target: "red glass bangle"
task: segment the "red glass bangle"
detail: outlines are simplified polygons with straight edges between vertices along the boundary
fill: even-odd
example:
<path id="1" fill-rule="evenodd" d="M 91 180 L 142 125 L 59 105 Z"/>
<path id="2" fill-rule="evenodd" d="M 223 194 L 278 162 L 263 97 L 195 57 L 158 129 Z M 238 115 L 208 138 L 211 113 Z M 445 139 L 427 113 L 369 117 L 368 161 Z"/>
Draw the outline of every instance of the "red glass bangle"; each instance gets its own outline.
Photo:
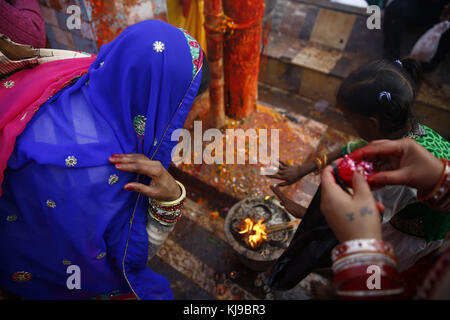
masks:
<path id="1" fill-rule="evenodd" d="M 339 295 L 346 297 L 379 297 L 383 296 L 387 297 L 400 295 L 403 291 L 403 284 L 397 272 L 396 268 L 388 265 L 367 264 L 365 265 L 350 267 L 335 274 L 333 281 Z M 373 277 L 377 277 L 374 272 L 379 272 L 379 277 L 378 288 L 377 284 L 373 282 Z"/>
<path id="2" fill-rule="evenodd" d="M 342 289 L 347 289 L 347 283 L 351 284 L 352 289 L 360 289 L 367 288 L 367 279 L 375 272 L 368 268 L 373 266 L 378 267 L 380 272 L 380 276 L 384 281 L 389 278 L 396 279 L 396 283 L 402 281 L 398 281 L 399 277 L 396 267 L 384 264 L 367 264 L 349 267 L 338 272 L 334 275 L 333 282 L 334 284 Z M 361 278 L 365 282 L 359 282 Z M 385 288 L 391 288 L 389 286 Z M 354 288 L 352 287 L 357 286 Z"/>
<path id="3" fill-rule="evenodd" d="M 176 210 L 172 210 L 168 211 L 160 208 L 151 204 L 149 207 L 149 211 L 150 210 L 156 214 L 161 216 L 167 219 L 172 219 L 172 217 L 176 217 L 182 209 L 182 207 L 181 207 Z"/>
<path id="4" fill-rule="evenodd" d="M 182 200 L 179 204 L 172 206 L 164 206 L 153 200 L 151 204 L 157 207 L 162 210 L 167 211 L 176 211 L 183 206 L 184 202 L 184 200 Z"/>
<path id="5" fill-rule="evenodd" d="M 182 216 L 184 211 L 180 210 L 180 213 L 172 219 L 168 219 L 159 214 L 152 210 L 150 210 L 151 214 L 156 220 L 161 221 L 163 222 L 172 224 L 177 222 Z"/>

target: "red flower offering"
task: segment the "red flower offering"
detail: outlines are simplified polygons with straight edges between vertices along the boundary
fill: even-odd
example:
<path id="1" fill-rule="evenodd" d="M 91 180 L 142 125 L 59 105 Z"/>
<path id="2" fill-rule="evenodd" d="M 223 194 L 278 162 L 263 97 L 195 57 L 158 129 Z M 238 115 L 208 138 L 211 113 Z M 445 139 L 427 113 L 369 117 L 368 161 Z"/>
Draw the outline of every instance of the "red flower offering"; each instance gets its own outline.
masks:
<path id="1" fill-rule="evenodd" d="M 362 160 L 363 161 L 357 161 L 353 159 L 348 155 L 345 155 L 343 159 L 338 166 L 338 170 L 339 176 L 342 180 L 348 187 L 352 187 L 352 179 L 355 172 L 357 172 L 364 176 L 366 180 L 371 176 L 375 174 L 374 165 L 370 162 Z"/>

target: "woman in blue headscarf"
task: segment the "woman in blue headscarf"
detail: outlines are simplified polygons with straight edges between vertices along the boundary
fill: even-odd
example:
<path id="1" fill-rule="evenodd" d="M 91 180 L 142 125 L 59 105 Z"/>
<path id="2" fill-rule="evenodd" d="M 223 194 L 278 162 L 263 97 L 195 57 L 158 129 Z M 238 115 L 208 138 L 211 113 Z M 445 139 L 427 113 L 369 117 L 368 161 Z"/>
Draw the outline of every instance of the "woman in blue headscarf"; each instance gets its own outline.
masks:
<path id="1" fill-rule="evenodd" d="M 149 243 L 146 228 L 149 198 L 160 201 L 173 201 L 180 197 L 182 189 L 166 170 L 171 160 L 171 152 L 177 141 L 170 141 L 173 130 L 182 127 L 196 96 L 206 89 L 209 75 L 204 71 L 203 54 L 196 40 L 185 32 L 161 21 L 148 20 L 127 28 L 112 42 L 103 46 L 87 72 L 72 85 L 65 87 L 40 106 L 17 139 L 5 170 L 0 201 L 0 287 L 27 299 L 84 299 L 107 295 L 130 295 L 139 299 L 171 299 L 172 295 L 167 279 L 146 267 Z M 0 90 L 14 90 L 21 85 L 20 80 L 10 80 Z M 75 275 L 80 277 L 78 285 L 70 285 L 72 280 Z"/>

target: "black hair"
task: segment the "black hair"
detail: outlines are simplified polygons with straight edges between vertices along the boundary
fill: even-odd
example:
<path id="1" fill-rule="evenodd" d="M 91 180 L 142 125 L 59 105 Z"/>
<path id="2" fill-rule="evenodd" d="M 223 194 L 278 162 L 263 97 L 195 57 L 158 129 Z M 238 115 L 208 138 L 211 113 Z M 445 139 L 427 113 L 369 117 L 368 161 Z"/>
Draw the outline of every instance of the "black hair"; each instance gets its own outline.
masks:
<path id="1" fill-rule="evenodd" d="M 211 76 L 208 62 L 207 61 L 205 54 L 203 53 L 204 59 L 203 57 L 202 75 L 201 82 L 198 90 L 197 95 L 198 96 L 205 92 L 208 88 L 210 84 L 211 78 Z"/>
<path id="2" fill-rule="evenodd" d="M 380 129 L 387 133 L 395 132 L 405 127 L 408 122 L 412 125 L 416 124 L 415 106 L 415 102 L 417 91 L 421 76 L 421 64 L 410 58 L 406 58 L 399 60 L 392 61 L 386 60 L 380 60 L 372 62 L 351 73 L 341 84 L 337 96 L 337 106 L 367 117 L 374 116 L 378 116 L 380 120 Z"/>

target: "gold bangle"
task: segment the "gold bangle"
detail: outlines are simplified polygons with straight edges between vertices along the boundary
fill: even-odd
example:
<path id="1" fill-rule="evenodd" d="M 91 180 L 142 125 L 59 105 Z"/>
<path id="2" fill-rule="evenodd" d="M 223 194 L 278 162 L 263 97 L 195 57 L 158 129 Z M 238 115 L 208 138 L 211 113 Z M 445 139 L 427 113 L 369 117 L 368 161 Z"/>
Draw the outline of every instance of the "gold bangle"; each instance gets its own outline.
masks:
<path id="1" fill-rule="evenodd" d="M 176 180 L 175 180 L 176 182 L 179 186 L 182 192 L 182 193 L 178 199 L 171 201 L 166 201 L 154 200 L 154 201 L 163 206 L 174 206 L 182 202 L 186 197 L 186 190 L 183 184 L 180 182 Z"/>
<path id="2" fill-rule="evenodd" d="M 317 157 L 313 160 L 315 161 L 317 165 L 317 169 L 316 174 L 320 174 L 322 170 L 322 160 L 318 157 Z"/>
<path id="3" fill-rule="evenodd" d="M 327 159 L 328 161 L 327 156 L 325 152 L 323 155 L 323 167 L 326 167 L 327 165 Z"/>
<path id="4" fill-rule="evenodd" d="M 450 202 L 449 190 L 450 188 L 450 171 L 449 160 L 442 158 L 439 160 L 444 163 L 444 169 L 438 182 L 435 186 L 432 191 L 425 195 L 418 194 L 417 196 L 418 200 L 422 202 L 428 206 L 439 211 L 444 212 L 448 212 L 448 206 Z"/>

